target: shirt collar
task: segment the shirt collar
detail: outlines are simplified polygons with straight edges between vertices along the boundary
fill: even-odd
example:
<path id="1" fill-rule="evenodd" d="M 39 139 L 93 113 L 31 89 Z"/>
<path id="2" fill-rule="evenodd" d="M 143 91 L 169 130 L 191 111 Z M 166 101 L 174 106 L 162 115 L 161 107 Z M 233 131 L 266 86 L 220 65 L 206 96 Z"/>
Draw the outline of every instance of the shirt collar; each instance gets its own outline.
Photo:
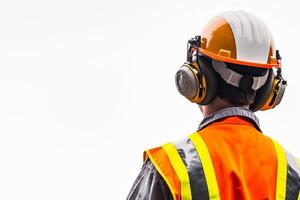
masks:
<path id="1" fill-rule="evenodd" d="M 233 116 L 239 116 L 244 117 L 250 119 L 258 130 L 258 131 L 262 132 L 261 131 L 258 118 L 256 117 L 252 111 L 246 108 L 240 107 L 228 107 L 230 108 L 225 108 L 217 111 L 209 115 L 202 120 L 198 127 L 198 131 L 202 129 L 209 124 L 210 124 L 220 119 Z"/>

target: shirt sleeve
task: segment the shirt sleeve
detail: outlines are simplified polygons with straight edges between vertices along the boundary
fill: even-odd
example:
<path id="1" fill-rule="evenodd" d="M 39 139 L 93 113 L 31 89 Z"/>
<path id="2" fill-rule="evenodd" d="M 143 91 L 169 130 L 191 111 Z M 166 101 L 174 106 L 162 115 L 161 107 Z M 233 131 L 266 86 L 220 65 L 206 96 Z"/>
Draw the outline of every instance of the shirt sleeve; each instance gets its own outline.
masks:
<path id="1" fill-rule="evenodd" d="M 172 196 L 168 187 L 165 181 L 164 180 L 155 168 L 149 159 L 147 159 L 144 163 L 142 168 L 132 187 L 126 200 L 173 200 Z"/>

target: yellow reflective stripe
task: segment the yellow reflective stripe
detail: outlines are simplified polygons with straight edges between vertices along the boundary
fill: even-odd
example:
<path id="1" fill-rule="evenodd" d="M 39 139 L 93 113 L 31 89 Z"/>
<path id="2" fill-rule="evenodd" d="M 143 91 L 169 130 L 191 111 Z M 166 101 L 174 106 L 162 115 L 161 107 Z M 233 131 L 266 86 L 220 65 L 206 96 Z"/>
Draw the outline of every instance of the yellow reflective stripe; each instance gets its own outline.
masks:
<path id="1" fill-rule="evenodd" d="M 299 190 L 298 196 L 298 200 L 300 200 L 300 192 Z"/>
<path id="2" fill-rule="evenodd" d="M 166 152 L 175 171 L 181 183 L 181 200 L 192 200 L 189 178 L 188 172 L 177 150 L 175 146 L 171 143 L 168 143 L 162 146 L 162 147 L 165 151 Z"/>
<path id="3" fill-rule="evenodd" d="M 286 190 L 287 172 L 287 162 L 285 152 L 281 145 L 274 140 L 272 138 L 272 141 L 274 145 L 277 156 L 278 164 L 277 168 L 277 172 L 276 191 L 276 199 L 278 200 L 285 199 L 286 197 Z"/>
<path id="4" fill-rule="evenodd" d="M 155 161 L 155 160 L 149 151 L 146 151 L 146 153 L 152 163 L 156 169 L 163 178 L 168 186 L 172 195 L 173 199 L 176 200 L 175 190 L 174 189 L 170 183 L 168 179 L 162 171 Z"/>
<path id="5" fill-rule="evenodd" d="M 220 200 L 220 195 L 217 181 L 213 165 L 208 149 L 202 137 L 197 133 L 190 135 L 189 137 L 193 143 L 196 149 L 202 163 L 203 169 L 207 184 L 209 194 L 209 198 L 215 200 Z"/>

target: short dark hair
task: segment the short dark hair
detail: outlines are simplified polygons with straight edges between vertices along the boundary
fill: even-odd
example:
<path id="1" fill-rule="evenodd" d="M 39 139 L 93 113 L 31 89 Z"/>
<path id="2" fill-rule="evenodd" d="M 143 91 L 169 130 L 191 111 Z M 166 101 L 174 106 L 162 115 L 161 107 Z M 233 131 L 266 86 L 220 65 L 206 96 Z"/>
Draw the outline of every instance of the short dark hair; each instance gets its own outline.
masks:
<path id="1" fill-rule="evenodd" d="M 218 87 L 217 96 L 231 104 L 239 106 L 246 105 L 250 105 L 254 102 L 256 94 L 256 90 L 250 89 L 246 91 L 239 88 L 226 83 L 217 72 L 216 74 Z M 229 63 L 226 63 L 227 67 L 233 70 L 238 73 L 245 75 L 254 76 L 260 76 L 264 75 L 267 71 L 267 69 L 247 66 Z"/>

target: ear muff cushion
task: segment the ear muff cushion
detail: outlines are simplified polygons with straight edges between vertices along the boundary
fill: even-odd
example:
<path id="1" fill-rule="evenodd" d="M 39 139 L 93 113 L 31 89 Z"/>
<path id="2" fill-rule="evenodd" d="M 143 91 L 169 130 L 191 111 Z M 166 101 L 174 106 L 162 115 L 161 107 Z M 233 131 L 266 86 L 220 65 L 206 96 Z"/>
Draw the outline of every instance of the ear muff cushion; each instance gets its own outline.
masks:
<path id="1" fill-rule="evenodd" d="M 203 73 L 206 83 L 206 95 L 201 103 L 197 103 L 201 105 L 206 105 L 210 103 L 216 96 L 217 90 L 217 84 L 216 75 L 214 71 L 210 61 L 204 57 L 203 56 L 199 56 L 198 60 L 199 62 L 198 64 L 201 72 Z"/>
<path id="2" fill-rule="evenodd" d="M 256 93 L 255 100 L 253 104 L 251 104 L 250 109 L 251 110 L 254 112 L 260 110 L 266 103 L 273 91 L 272 92 L 274 81 L 274 74 L 273 69 L 270 69 L 269 71 L 269 75 L 267 80 L 264 86 L 257 91 Z"/>

